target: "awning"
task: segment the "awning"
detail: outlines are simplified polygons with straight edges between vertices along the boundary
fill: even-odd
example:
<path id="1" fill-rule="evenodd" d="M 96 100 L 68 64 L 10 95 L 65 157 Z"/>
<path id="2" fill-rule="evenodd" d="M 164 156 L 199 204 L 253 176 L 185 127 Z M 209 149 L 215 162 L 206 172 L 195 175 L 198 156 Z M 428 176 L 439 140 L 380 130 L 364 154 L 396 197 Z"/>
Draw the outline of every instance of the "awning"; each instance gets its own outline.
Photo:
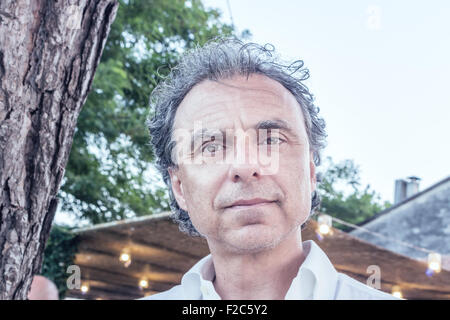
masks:
<path id="1" fill-rule="evenodd" d="M 151 294 L 167 290 L 180 283 L 183 274 L 191 268 L 196 262 L 210 253 L 205 239 L 198 237 L 191 237 L 179 231 L 178 226 L 170 218 L 169 212 L 115 222 L 97 225 L 88 228 L 75 230 L 80 240 L 75 262 L 81 269 L 82 283 L 89 285 L 89 291 L 84 294 L 79 290 L 68 290 L 67 297 L 87 299 L 135 299 Z M 371 274 L 369 266 L 378 266 L 381 273 L 381 290 L 391 293 L 393 285 L 400 286 L 404 299 L 450 299 L 450 272 L 445 270 L 429 278 L 425 273 L 428 264 L 395 253 L 360 240 L 333 228 L 333 235 L 327 236 L 321 241 L 316 236 L 317 221 L 311 220 L 302 232 L 303 240 L 312 239 L 324 250 L 337 270 L 365 283 Z M 131 256 L 131 264 L 127 267 L 118 259 L 123 250 L 127 250 Z M 139 282 L 143 279 L 148 280 L 148 288 L 140 289 Z"/>

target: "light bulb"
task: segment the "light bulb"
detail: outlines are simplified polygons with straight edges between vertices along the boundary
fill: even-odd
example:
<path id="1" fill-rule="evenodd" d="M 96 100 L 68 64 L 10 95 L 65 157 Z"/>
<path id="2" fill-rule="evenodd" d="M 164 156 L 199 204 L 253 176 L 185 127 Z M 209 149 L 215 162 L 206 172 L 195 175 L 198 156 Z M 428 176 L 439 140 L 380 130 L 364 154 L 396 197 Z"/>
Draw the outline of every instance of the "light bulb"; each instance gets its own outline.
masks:
<path id="1" fill-rule="evenodd" d="M 398 298 L 403 298 L 403 296 L 399 286 L 393 286 L 392 289 L 392 295 Z"/>
<path id="2" fill-rule="evenodd" d="M 143 289 L 148 288 L 149 284 L 147 280 L 145 279 L 141 279 L 139 282 L 139 287 Z"/>
<path id="3" fill-rule="evenodd" d="M 438 273 L 439 272 L 441 271 L 441 255 L 438 253 L 430 253 L 428 256 L 428 268 L 434 272 Z"/>
<path id="4" fill-rule="evenodd" d="M 122 263 L 123 262 L 125 267 L 128 268 L 131 263 L 131 256 L 129 248 L 125 248 L 121 253 L 119 259 Z"/>
<path id="5" fill-rule="evenodd" d="M 321 214 L 318 218 L 318 225 L 319 223 L 318 232 L 322 235 L 326 235 L 331 233 L 332 221 L 332 217 L 328 215 L 324 214 Z"/>
<path id="6" fill-rule="evenodd" d="M 83 294 L 87 293 L 89 290 L 89 285 L 87 284 L 83 284 L 80 289 Z"/>
<path id="7" fill-rule="evenodd" d="M 127 253 L 123 252 L 120 256 L 120 261 L 122 262 L 126 262 L 130 260 L 130 255 Z"/>
<path id="8" fill-rule="evenodd" d="M 322 234 L 328 234 L 330 230 L 329 226 L 324 224 L 322 225 L 320 225 L 319 228 L 319 232 Z"/>

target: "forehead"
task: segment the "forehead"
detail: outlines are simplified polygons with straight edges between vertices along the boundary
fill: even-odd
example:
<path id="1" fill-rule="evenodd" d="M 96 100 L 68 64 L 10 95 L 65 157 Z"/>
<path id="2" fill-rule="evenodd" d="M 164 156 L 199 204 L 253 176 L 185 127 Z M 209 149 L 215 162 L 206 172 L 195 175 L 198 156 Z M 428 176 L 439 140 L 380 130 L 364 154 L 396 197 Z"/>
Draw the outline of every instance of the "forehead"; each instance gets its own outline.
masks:
<path id="1" fill-rule="evenodd" d="M 294 96 L 278 82 L 263 75 L 253 74 L 248 79 L 244 76 L 235 76 L 229 79 L 218 81 L 207 80 L 198 84 L 191 89 L 181 103 L 176 113 L 174 124 L 174 128 L 193 129 L 195 121 L 201 121 L 203 127 L 224 129 L 240 126 L 244 129 L 250 128 L 262 120 L 281 118 L 286 120 L 293 127 L 300 127 L 303 120 L 301 109 Z"/>

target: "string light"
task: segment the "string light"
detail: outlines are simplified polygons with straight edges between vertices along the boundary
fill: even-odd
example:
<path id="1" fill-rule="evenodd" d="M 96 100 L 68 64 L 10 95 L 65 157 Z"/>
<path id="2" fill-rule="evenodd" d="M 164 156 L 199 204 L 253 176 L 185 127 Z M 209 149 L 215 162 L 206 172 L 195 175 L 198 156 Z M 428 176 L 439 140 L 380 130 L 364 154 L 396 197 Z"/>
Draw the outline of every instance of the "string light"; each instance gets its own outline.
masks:
<path id="1" fill-rule="evenodd" d="M 389 238 L 384 235 L 367 229 L 363 227 L 358 226 L 335 217 L 331 218 L 330 216 L 324 214 L 320 214 L 318 220 L 319 228 L 315 231 L 320 241 L 322 240 L 324 235 L 327 235 L 326 231 L 330 230 L 332 234 L 332 227 L 331 229 L 332 219 L 339 223 L 352 228 L 364 231 L 373 235 L 398 244 L 407 247 L 423 252 L 428 253 L 428 267 L 426 271 L 426 275 L 430 277 L 435 273 L 439 273 L 442 267 L 441 258 L 440 254 L 427 249 L 416 246 L 396 239 Z"/>
<path id="2" fill-rule="evenodd" d="M 127 269 L 131 263 L 131 257 L 130 250 L 127 248 L 125 248 L 121 253 L 119 259 L 124 265 Z"/>
<path id="3" fill-rule="evenodd" d="M 81 290 L 82 294 L 86 294 L 89 291 L 90 287 L 89 289 L 89 285 L 88 283 L 84 283 L 80 288 L 80 292 Z"/>
<path id="4" fill-rule="evenodd" d="M 129 261 L 130 260 L 130 256 L 129 254 L 124 252 L 125 253 L 122 253 L 120 257 L 120 261 L 125 262 Z"/>
<path id="5" fill-rule="evenodd" d="M 141 289 L 145 289 L 149 287 L 149 284 L 147 279 L 141 279 L 139 282 L 139 286 Z"/>
<path id="6" fill-rule="evenodd" d="M 329 234 L 331 229 L 332 223 L 332 217 L 328 215 L 320 215 L 318 219 L 319 225 L 319 229 L 318 231 L 323 235 Z"/>
<path id="7" fill-rule="evenodd" d="M 399 286 L 397 285 L 396 285 L 392 287 L 392 295 L 398 298 L 403 298 L 403 296 Z"/>
<path id="8" fill-rule="evenodd" d="M 320 241 L 322 241 L 323 240 L 323 236 L 332 234 L 332 218 L 330 215 L 322 214 L 318 216 L 318 228 L 316 231 L 317 236 Z"/>
<path id="9" fill-rule="evenodd" d="M 431 276 L 435 273 L 439 273 L 441 270 L 441 255 L 438 253 L 436 253 L 432 252 L 434 253 L 429 253 L 428 258 L 428 268 L 426 272 L 427 276 Z"/>
<path id="10" fill-rule="evenodd" d="M 149 287 L 149 283 L 148 278 L 150 274 L 150 268 L 148 264 L 146 264 L 143 269 L 140 275 L 139 288 L 142 290 L 146 289 Z"/>
<path id="11" fill-rule="evenodd" d="M 128 239 L 127 243 L 125 247 L 120 254 L 119 259 L 124 265 L 125 268 L 128 268 L 130 265 L 132 261 L 131 254 L 132 242 L 131 238 L 134 231 L 134 227 L 132 227 L 126 232 L 128 233 L 127 237 Z"/>

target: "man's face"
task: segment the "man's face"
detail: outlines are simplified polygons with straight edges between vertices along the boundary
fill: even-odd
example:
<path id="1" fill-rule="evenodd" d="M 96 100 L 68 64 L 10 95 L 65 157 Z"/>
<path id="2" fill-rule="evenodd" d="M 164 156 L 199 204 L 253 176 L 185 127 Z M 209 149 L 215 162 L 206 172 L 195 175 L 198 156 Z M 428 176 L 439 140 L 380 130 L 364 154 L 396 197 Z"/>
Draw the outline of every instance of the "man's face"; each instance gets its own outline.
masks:
<path id="1" fill-rule="evenodd" d="M 190 155 L 185 153 L 178 158 L 178 169 L 169 171 L 174 194 L 180 207 L 187 211 L 196 229 L 207 238 L 209 245 L 219 249 L 240 253 L 252 253 L 275 247 L 288 235 L 299 227 L 308 217 L 311 206 L 311 194 L 315 189 L 315 168 L 310 150 L 302 112 L 298 103 L 290 92 L 277 82 L 265 76 L 253 74 L 249 78 L 238 76 L 218 82 L 208 80 L 200 83 L 190 90 L 178 108 L 174 122 L 174 132 L 188 130 L 193 134 L 195 124 L 201 123 L 201 128 L 213 131 L 221 130 L 228 133 L 220 138 L 203 137 Z M 268 171 L 257 160 L 262 148 L 269 148 L 271 159 L 277 162 L 274 170 Z M 292 130 L 281 129 L 256 131 L 257 125 L 268 120 L 278 123 L 283 122 Z M 232 206 L 237 200 L 265 199 L 266 203 L 253 205 L 249 204 Z M 176 151 L 186 146 L 187 140 L 177 143 Z M 248 134 L 246 140 L 241 140 L 243 131 Z M 201 156 L 200 162 L 194 160 Z M 188 158 L 195 161 L 183 161 Z"/>

